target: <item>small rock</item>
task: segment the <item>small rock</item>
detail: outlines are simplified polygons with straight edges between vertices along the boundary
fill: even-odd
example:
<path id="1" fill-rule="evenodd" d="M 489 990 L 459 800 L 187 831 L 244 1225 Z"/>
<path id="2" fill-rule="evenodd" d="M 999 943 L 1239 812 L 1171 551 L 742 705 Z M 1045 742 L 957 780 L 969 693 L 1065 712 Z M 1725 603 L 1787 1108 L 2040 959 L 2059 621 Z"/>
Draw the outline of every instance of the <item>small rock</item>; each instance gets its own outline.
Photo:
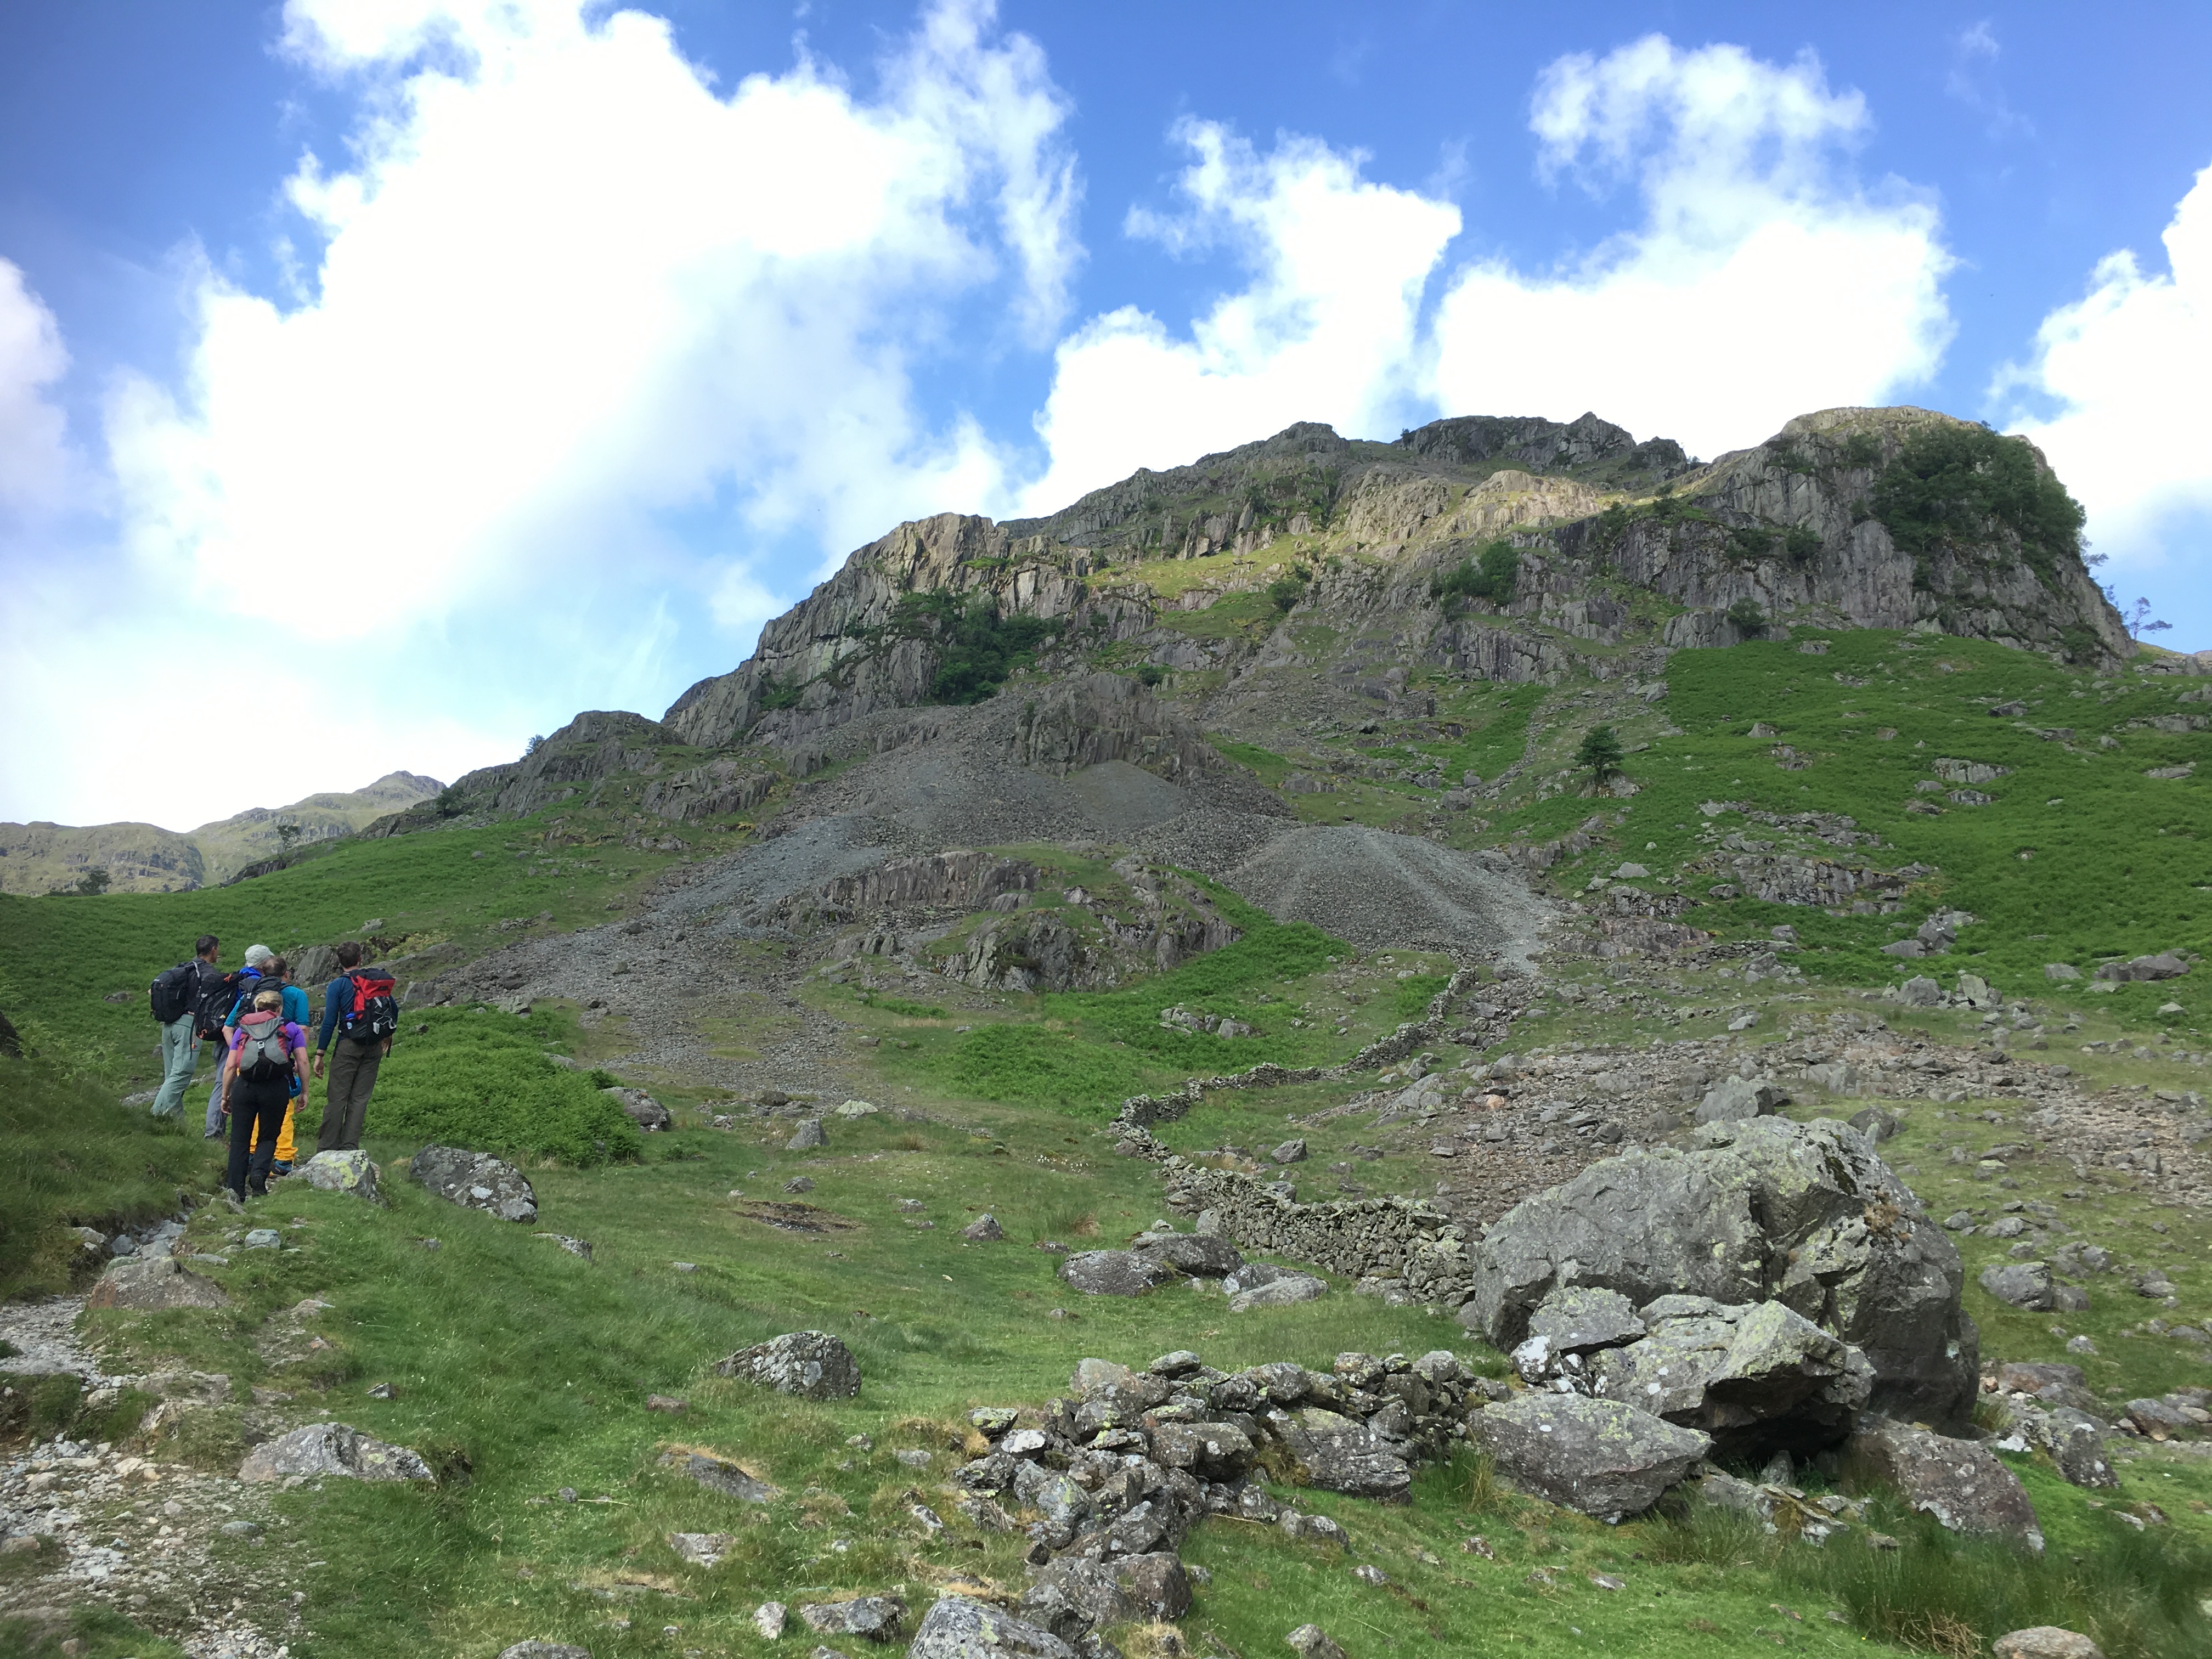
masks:
<path id="1" fill-rule="evenodd" d="M 719 1376 L 744 1377 L 787 1394 L 817 1400 L 854 1396 L 860 1390 L 861 1377 L 858 1362 L 840 1339 L 822 1331 L 803 1331 L 785 1334 L 735 1352 L 714 1366 Z"/>
<path id="2" fill-rule="evenodd" d="M 646 1408 L 650 1411 L 679 1414 L 688 1410 L 688 1401 L 682 1399 L 649 1393 L 646 1401 Z"/>
<path id="3" fill-rule="evenodd" d="M 1328 1284 L 1318 1277 L 1300 1273 L 1286 1273 L 1263 1285 L 1231 1295 L 1227 1310 L 1234 1315 L 1264 1308 L 1286 1306 L 1315 1299 L 1328 1292 Z"/>
<path id="4" fill-rule="evenodd" d="M 2089 1638 L 2064 1628 L 2047 1626 L 2021 1629 L 1996 1638 L 1991 1647 L 1996 1659 L 2105 1659 L 2101 1650 Z"/>
<path id="5" fill-rule="evenodd" d="M 1376 1586 L 1386 1586 L 1391 1582 L 1387 1575 L 1380 1569 L 1370 1564 L 1363 1564 L 1352 1569 L 1352 1576 L 1363 1582 Z"/>
<path id="6" fill-rule="evenodd" d="M 1295 1139 L 1286 1141 L 1274 1148 L 1270 1156 L 1274 1163 L 1284 1165 L 1291 1164 L 1305 1161 L 1308 1156 L 1307 1142 L 1302 1139 Z"/>
<path id="7" fill-rule="evenodd" d="M 906 1603 L 897 1596 L 860 1596 L 844 1601 L 823 1604 L 802 1604 L 799 1609 L 801 1619 L 810 1629 L 824 1635 L 854 1636 L 883 1644 L 893 1640 L 907 1610 Z"/>
<path id="8" fill-rule="evenodd" d="M 818 1118 L 810 1118 L 801 1122 L 787 1144 L 785 1150 L 788 1152 L 802 1152 L 819 1149 L 827 1143 L 822 1121 Z"/>
<path id="9" fill-rule="evenodd" d="M 986 1604 L 960 1596 L 945 1596 L 931 1607 L 907 1652 L 906 1659 L 1077 1659 L 1076 1650 L 1052 1632 Z M 1328 1655 L 1315 1655 L 1310 1659 L 1331 1659 Z"/>
<path id="10" fill-rule="evenodd" d="M 593 1659 L 589 1649 L 572 1644 L 550 1643 L 534 1639 L 515 1644 L 504 1650 L 497 1656 L 497 1659 Z"/>
<path id="11" fill-rule="evenodd" d="M 381 1382 L 371 1387 L 367 1392 L 369 1398 L 381 1400 L 391 1400 L 398 1397 L 395 1386 L 389 1382 Z"/>
<path id="12" fill-rule="evenodd" d="M 1346 1659 L 1344 1650 L 1317 1625 L 1307 1624 L 1295 1628 L 1285 1637 L 1285 1643 L 1299 1655 L 1301 1659 Z"/>
<path id="13" fill-rule="evenodd" d="M 962 1237 L 973 1242 L 995 1242 L 1003 1240 L 1006 1237 L 1005 1231 L 994 1216 L 987 1212 L 962 1230 Z"/>
<path id="14" fill-rule="evenodd" d="M 788 1611 L 785 1604 L 770 1601 L 756 1608 L 751 1617 L 751 1622 L 757 1633 L 765 1640 L 772 1642 L 781 1638 L 784 1632 Z"/>
<path id="15" fill-rule="evenodd" d="M 1998 1300 L 2029 1311 L 2051 1311 L 2055 1305 L 2054 1288 L 2050 1270 L 2045 1262 L 2032 1261 L 1991 1266 L 1984 1269 L 1978 1279 L 1983 1290 Z"/>
<path id="16" fill-rule="evenodd" d="M 716 1566 L 736 1541 L 730 1534 L 722 1533 L 709 1534 L 672 1532 L 667 1534 L 667 1542 L 673 1552 L 682 1559 L 689 1563 L 708 1568 Z"/>
<path id="17" fill-rule="evenodd" d="M 368 1480 L 434 1480 L 431 1471 L 418 1455 L 407 1449 L 389 1444 L 341 1423 L 309 1425 L 253 1449 L 240 1468 L 238 1479 L 249 1483 L 271 1482 L 291 1477 L 335 1476 Z"/>
<path id="18" fill-rule="evenodd" d="M 802 1194 L 814 1189 L 816 1183 L 809 1177 L 800 1176 L 786 1182 L 782 1186 L 782 1190 L 790 1194 Z"/>
<path id="19" fill-rule="evenodd" d="M 247 1231 L 242 1241 L 243 1249 L 279 1249 L 282 1243 L 281 1234 L 275 1230 L 264 1228 Z"/>
<path id="20" fill-rule="evenodd" d="M 296 1172 L 316 1189 L 348 1193 L 368 1202 L 382 1206 L 385 1202 L 379 1190 L 377 1167 L 362 1151 L 319 1152 L 298 1166 Z"/>

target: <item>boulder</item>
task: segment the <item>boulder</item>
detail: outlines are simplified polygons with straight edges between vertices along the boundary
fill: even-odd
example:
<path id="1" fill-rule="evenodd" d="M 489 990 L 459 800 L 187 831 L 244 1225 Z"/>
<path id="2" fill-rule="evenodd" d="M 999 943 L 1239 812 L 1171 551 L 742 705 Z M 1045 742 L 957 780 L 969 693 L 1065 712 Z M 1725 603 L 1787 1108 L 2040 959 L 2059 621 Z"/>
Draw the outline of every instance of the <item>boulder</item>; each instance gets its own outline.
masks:
<path id="1" fill-rule="evenodd" d="M 1222 1278 L 1244 1266 L 1243 1258 L 1229 1238 L 1217 1235 L 1200 1234 L 1152 1233 L 1139 1237 L 1132 1248 L 1182 1273 L 1194 1277 Z"/>
<path id="2" fill-rule="evenodd" d="M 1275 1164 L 1285 1165 L 1305 1161 L 1308 1156 L 1308 1143 L 1303 1139 L 1294 1139 L 1282 1143 L 1273 1149 L 1270 1156 Z"/>
<path id="3" fill-rule="evenodd" d="M 1528 1322 L 1529 1340 L 1542 1340 L 1550 1352 L 1556 1355 L 1584 1352 L 1629 1343 L 1646 1334 L 1647 1328 L 1627 1297 L 1618 1291 L 1577 1285 L 1553 1290 L 1537 1308 Z"/>
<path id="4" fill-rule="evenodd" d="M 819 1149 L 827 1143 L 822 1120 L 818 1118 L 808 1118 L 801 1122 L 787 1143 L 785 1150 L 792 1152 Z"/>
<path id="5" fill-rule="evenodd" d="M 996 1242 L 1005 1240 L 1006 1233 L 994 1214 L 985 1213 L 963 1229 L 961 1236 L 970 1242 Z"/>
<path id="6" fill-rule="evenodd" d="M 750 1474 L 738 1465 L 702 1453 L 672 1450 L 661 1455 L 661 1466 L 674 1468 L 685 1478 L 714 1492 L 747 1504 L 765 1504 L 781 1494 L 779 1490 Z"/>
<path id="7" fill-rule="evenodd" d="M 1995 1659 L 2105 1659 L 2101 1650 L 2087 1637 L 2063 1627 L 2045 1626 L 2020 1629 L 1998 1637 L 1991 1645 Z"/>
<path id="8" fill-rule="evenodd" d="M 647 1133 L 664 1132 L 672 1128 L 672 1117 L 667 1108 L 645 1091 L 621 1086 L 605 1088 L 602 1092 L 617 1102 L 629 1118 L 641 1130 Z"/>
<path id="9" fill-rule="evenodd" d="M 2046 979 L 2056 981 L 2078 981 L 2081 977 L 2080 970 L 2071 964 L 2064 963 L 2051 963 L 2045 965 L 2044 970 Z"/>
<path id="10" fill-rule="evenodd" d="M 1191 1607 L 1190 1584 L 1181 1560 L 1171 1552 L 1162 1551 L 1102 1561 L 1072 1556 L 1054 1560 L 1041 1570 L 1021 1602 L 1022 1610 L 1059 1634 L 1081 1636 L 1092 1626 L 1121 1624 L 1135 1620 L 1174 1620 L 1181 1618 Z"/>
<path id="11" fill-rule="evenodd" d="M 241 1481 L 259 1483 L 290 1479 L 332 1476 L 374 1481 L 397 1480 L 434 1481 L 434 1474 L 422 1458 L 412 1450 L 383 1443 L 343 1423 L 324 1423 L 307 1425 L 254 1448 L 241 1464 L 238 1476 Z"/>
<path id="12" fill-rule="evenodd" d="M 1318 1407 L 1297 1411 L 1269 1413 L 1267 1422 L 1289 1457 L 1297 1483 L 1328 1492 L 1395 1502 L 1404 1500 L 1410 1491 L 1411 1472 L 1402 1447 L 1385 1439 L 1369 1425 Z"/>
<path id="13" fill-rule="evenodd" d="M 2029 1395 L 2048 1405 L 2068 1407 L 2081 1411 L 2094 1410 L 2098 1402 L 2086 1387 L 2084 1374 L 2080 1366 L 2061 1363 L 2007 1361 L 1996 1365 L 1995 1377 L 2000 1393 Z"/>
<path id="14" fill-rule="evenodd" d="M 959 1596 L 945 1596 L 933 1605 L 907 1651 L 906 1659 L 1077 1659 L 1076 1650 L 1054 1633 L 979 1601 Z"/>
<path id="15" fill-rule="evenodd" d="M 1892 1487 L 1909 1507 L 1928 1513 L 1950 1531 L 2009 1536 L 2040 1553 L 2044 1541 L 2036 1512 L 2019 1480 L 1995 1455 L 1978 1443 L 1955 1440 L 1881 1416 L 1864 1417 L 1845 1446 L 1846 1472 L 1856 1481 L 1877 1480 Z"/>
<path id="16" fill-rule="evenodd" d="M 1663 1297 L 1642 1310 L 1650 1334 L 1641 1340 L 1595 1355 L 1592 1390 L 1711 1436 L 1717 1454 L 1731 1460 L 1765 1458 L 1778 1449 L 1802 1455 L 1834 1443 L 1847 1436 L 1873 1388 L 1873 1369 L 1860 1352 L 1778 1302 L 1730 1307 L 1699 1297 Z"/>
<path id="17" fill-rule="evenodd" d="M 1178 1276 L 1174 1267 L 1148 1253 L 1109 1249 L 1075 1253 L 1068 1256 L 1060 1265 L 1059 1276 L 1069 1285 L 1086 1295 L 1128 1297 L 1138 1296 Z"/>
<path id="18" fill-rule="evenodd" d="M 1470 1250 L 1470 1293 L 1459 1317 L 1496 1346 L 1510 1349 L 1527 1336 L 1533 1311 L 1563 1283 L 1618 1291 L 1638 1306 L 1677 1291 L 1735 1306 L 1775 1300 L 1862 1352 L 1875 1370 L 1871 1407 L 1942 1425 L 1965 1418 L 1978 1390 L 1978 1334 L 1960 1304 L 1965 1272 L 1955 1247 L 1856 1128 L 1827 1118 L 1805 1124 L 1768 1117 L 1705 1127 L 1699 1150 L 1634 1152 L 1593 1164 L 1571 1181 L 1516 1205 Z"/>
<path id="19" fill-rule="evenodd" d="M 365 1152 L 356 1150 L 319 1152 L 297 1167 L 295 1173 L 314 1188 L 350 1194 L 379 1206 L 386 1204 L 378 1188 L 378 1169 Z"/>
<path id="20" fill-rule="evenodd" d="M 1724 1079 L 1707 1091 L 1694 1114 L 1697 1122 L 1737 1121 L 1773 1115 L 1789 1098 L 1778 1087 L 1733 1077 Z"/>
<path id="21" fill-rule="evenodd" d="M 533 1222 L 538 1212 L 534 1192 L 530 1183 L 515 1167 L 489 1155 L 457 1148 L 430 1146 L 416 1153 L 410 1166 L 414 1177 L 434 1194 L 464 1207 L 477 1208 L 512 1222 Z"/>
<path id="22" fill-rule="evenodd" d="M 1711 1448 L 1710 1437 L 1624 1403 L 1572 1395 L 1528 1394 L 1472 1413 L 1466 1423 L 1468 1442 L 1492 1456 L 1497 1470 L 1524 1490 L 1610 1522 L 1644 1512 L 1680 1480 Z"/>
<path id="23" fill-rule="evenodd" d="M 1328 1287 L 1324 1280 L 1309 1274 L 1286 1273 L 1262 1285 L 1231 1295 L 1227 1310 L 1234 1315 L 1264 1308 L 1285 1306 L 1315 1299 L 1327 1293 Z"/>
<path id="24" fill-rule="evenodd" d="M 2118 1478 L 2105 1454 L 2103 1429 L 2096 1420 L 2080 1410 L 2062 1407 L 2047 1414 L 2040 1437 L 2062 1475 L 2069 1484 L 2089 1489 L 2110 1489 L 2118 1486 Z"/>
<path id="25" fill-rule="evenodd" d="M 125 1257 L 112 1261 L 87 1297 L 88 1308 L 115 1308 L 144 1311 L 156 1311 L 183 1308 L 213 1308 L 228 1305 L 229 1298 L 223 1288 L 211 1280 L 187 1272 L 182 1264 L 171 1257 Z"/>
<path id="26" fill-rule="evenodd" d="M 799 1611 L 802 1621 L 815 1632 L 826 1635 L 853 1636 L 879 1643 L 893 1640 L 908 1609 L 905 1601 L 897 1596 L 862 1596 L 839 1602 L 799 1605 Z"/>
<path id="27" fill-rule="evenodd" d="M 1905 981 L 1899 989 L 1899 999 L 1911 1006 L 1939 1006 L 1944 1000 L 1945 994 L 1939 981 L 1924 975 L 1917 975 Z"/>
<path id="28" fill-rule="evenodd" d="M 1317 1625 L 1309 1623 L 1295 1628 L 1285 1636 L 1285 1644 L 1299 1656 L 1299 1659 L 1346 1659 L 1346 1651 Z"/>
<path id="29" fill-rule="evenodd" d="M 1997 1300 L 2028 1311 L 2050 1311 L 2055 1304 L 2055 1289 L 2048 1264 L 2039 1261 L 1997 1263 L 1984 1268 L 1978 1278 L 1982 1289 Z"/>
<path id="30" fill-rule="evenodd" d="M 787 1334 L 736 1352 L 714 1365 L 717 1375 L 749 1380 L 785 1394 L 817 1400 L 853 1397 L 860 1392 L 861 1376 L 857 1360 L 842 1341 L 829 1333 L 810 1330 Z"/>
<path id="31" fill-rule="evenodd" d="M 2191 966 L 2186 958 L 2173 951 L 2154 955 L 2139 957 L 2125 963 L 2112 962 L 2100 965 L 2094 975 L 2098 980 L 2111 981 L 2151 981 L 2166 980 L 2187 975 Z"/>

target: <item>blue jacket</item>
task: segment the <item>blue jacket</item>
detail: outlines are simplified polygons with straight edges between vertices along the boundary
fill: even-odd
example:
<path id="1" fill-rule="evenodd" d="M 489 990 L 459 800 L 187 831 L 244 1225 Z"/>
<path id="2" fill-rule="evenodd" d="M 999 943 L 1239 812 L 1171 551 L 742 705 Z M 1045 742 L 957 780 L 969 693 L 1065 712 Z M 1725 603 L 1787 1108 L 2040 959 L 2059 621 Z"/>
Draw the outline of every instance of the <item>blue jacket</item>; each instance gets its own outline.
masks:
<path id="1" fill-rule="evenodd" d="M 308 996 L 304 990 L 294 985 L 284 984 L 280 987 L 283 995 L 283 1017 L 285 1021 L 306 1028 L 311 1018 Z M 224 1022 L 227 1027 L 234 1028 L 244 1012 L 247 1012 L 252 997 L 267 987 L 258 979 L 244 989 Z"/>

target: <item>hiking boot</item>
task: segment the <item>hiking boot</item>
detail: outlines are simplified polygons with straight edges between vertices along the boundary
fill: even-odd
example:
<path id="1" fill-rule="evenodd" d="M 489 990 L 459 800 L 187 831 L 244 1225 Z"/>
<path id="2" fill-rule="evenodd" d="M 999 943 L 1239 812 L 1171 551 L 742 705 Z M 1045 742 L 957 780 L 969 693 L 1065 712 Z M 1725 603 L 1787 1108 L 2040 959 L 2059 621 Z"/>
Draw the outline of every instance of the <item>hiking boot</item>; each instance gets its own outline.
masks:
<path id="1" fill-rule="evenodd" d="M 248 1194 L 252 1197 L 259 1198 L 268 1196 L 268 1189 L 265 1184 L 254 1184 L 249 1183 Z"/>

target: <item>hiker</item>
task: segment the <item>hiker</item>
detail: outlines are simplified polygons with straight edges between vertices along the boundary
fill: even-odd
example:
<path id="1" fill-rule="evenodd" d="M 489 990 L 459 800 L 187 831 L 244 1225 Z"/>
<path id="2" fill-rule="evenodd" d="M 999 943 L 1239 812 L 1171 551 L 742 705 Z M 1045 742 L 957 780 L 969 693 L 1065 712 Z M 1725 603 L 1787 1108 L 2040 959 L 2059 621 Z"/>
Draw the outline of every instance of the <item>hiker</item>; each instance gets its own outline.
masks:
<path id="1" fill-rule="evenodd" d="M 307 1036 L 301 1025 L 284 1018 L 283 990 L 272 984 L 253 992 L 251 1008 L 243 1013 L 233 1030 L 220 1082 L 232 1122 L 225 1188 L 234 1200 L 241 1203 L 249 1192 L 257 1196 L 266 1195 L 268 1175 L 283 1115 L 295 1097 L 291 1082 L 296 1079 L 302 1101 L 307 1091 Z"/>
<path id="2" fill-rule="evenodd" d="M 358 1150 L 364 1128 L 367 1109 L 382 1059 L 389 1054 L 398 1014 L 390 974 L 362 964 L 364 948 L 349 940 L 335 947 L 342 972 L 325 990 L 324 1008 L 313 1065 L 316 1078 L 324 1076 L 324 1052 L 336 1037 L 317 1152 Z"/>
<path id="3" fill-rule="evenodd" d="M 304 1029 L 312 1019 L 307 993 L 290 982 L 289 962 L 283 957 L 271 957 L 263 963 L 258 988 L 276 988 L 283 994 L 283 1018 Z M 281 1176 L 291 1173 L 295 1151 L 294 1132 L 295 1104 L 302 1091 L 296 1080 L 290 1089 L 294 1104 L 288 1104 L 277 1138 L 271 1174 Z M 226 1027 L 235 1027 L 246 1009 L 242 1001 L 225 1022 Z"/>
<path id="4" fill-rule="evenodd" d="M 218 975 L 204 985 L 198 1025 L 198 1036 L 212 1042 L 228 1042 L 231 1017 L 256 989 L 264 965 L 274 957 L 267 945 L 257 944 L 247 946 L 242 968 L 233 975 Z M 222 1133 L 222 1078 L 220 1067 L 208 1101 L 204 1138 L 212 1139 Z"/>
<path id="5" fill-rule="evenodd" d="M 150 988 L 151 1012 L 160 1025 L 164 1079 L 149 1109 L 155 1117 L 180 1116 L 185 1093 L 197 1069 L 200 1036 L 201 1006 L 211 989 L 219 988 L 222 978 L 218 970 L 220 946 L 216 935 L 203 934 L 195 940 L 193 958 L 157 975 Z"/>

